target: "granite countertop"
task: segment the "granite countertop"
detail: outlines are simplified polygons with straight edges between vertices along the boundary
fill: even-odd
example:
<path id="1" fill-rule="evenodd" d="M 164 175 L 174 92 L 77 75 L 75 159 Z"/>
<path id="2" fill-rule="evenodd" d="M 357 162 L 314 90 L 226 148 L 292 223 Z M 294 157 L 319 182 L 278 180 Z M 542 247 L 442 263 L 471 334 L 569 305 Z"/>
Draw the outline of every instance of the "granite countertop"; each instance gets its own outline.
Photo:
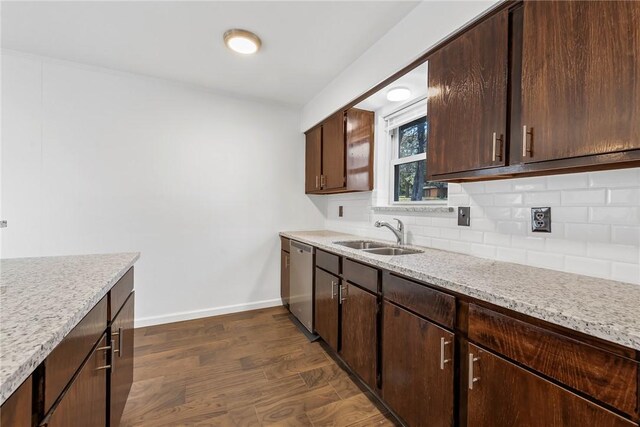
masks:
<path id="1" fill-rule="evenodd" d="M 107 293 L 138 259 L 140 253 L 120 253 L 115 254 L 6 259 L 0 261 L 0 405 L 6 400 L 79 322 Z"/>
<path id="2" fill-rule="evenodd" d="M 372 240 L 359 236 L 327 231 L 280 232 L 283 236 L 394 272 L 531 316 L 552 323 L 640 351 L 640 286 L 631 284 L 486 259 L 440 250 L 417 247 L 425 252 L 413 255 L 391 256 L 375 255 L 333 243 L 337 241 L 356 240 Z"/>

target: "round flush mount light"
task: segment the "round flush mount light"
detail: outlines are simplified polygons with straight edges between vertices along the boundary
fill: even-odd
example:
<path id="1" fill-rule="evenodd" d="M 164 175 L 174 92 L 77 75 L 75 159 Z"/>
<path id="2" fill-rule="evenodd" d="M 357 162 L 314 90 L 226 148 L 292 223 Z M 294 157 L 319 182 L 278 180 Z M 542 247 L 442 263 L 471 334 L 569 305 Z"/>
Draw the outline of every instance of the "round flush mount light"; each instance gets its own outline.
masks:
<path id="1" fill-rule="evenodd" d="M 239 29 L 232 29 L 225 32 L 223 37 L 225 45 L 230 49 L 241 54 L 248 55 L 256 53 L 261 46 L 261 41 L 259 37 L 250 31 Z"/>
<path id="2" fill-rule="evenodd" d="M 388 101 L 394 102 L 403 101 L 409 99 L 411 95 L 411 91 L 405 87 L 397 87 L 390 89 L 387 93 L 386 97 Z"/>

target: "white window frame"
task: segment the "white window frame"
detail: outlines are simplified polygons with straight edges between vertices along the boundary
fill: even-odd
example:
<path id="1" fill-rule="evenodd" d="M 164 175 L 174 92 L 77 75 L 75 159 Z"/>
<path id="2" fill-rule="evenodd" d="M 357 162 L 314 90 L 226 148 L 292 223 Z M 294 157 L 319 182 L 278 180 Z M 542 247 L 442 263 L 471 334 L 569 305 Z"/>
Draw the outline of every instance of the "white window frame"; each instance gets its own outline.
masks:
<path id="1" fill-rule="evenodd" d="M 388 149 L 389 177 L 389 187 L 388 185 L 389 196 L 388 205 L 396 206 L 409 205 L 413 206 L 418 205 L 435 205 L 440 206 L 448 204 L 448 200 L 400 201 L 395 201 L 395 166 L 422 160 L 426 162 L 426 152 L 410 156 L 400 158 L 398 141 L 399 133 L 399 128 L 404 125 L 426 116 L 426 97 L 422 97 L 402 106 L 390 114 L 384 117 L 386 124 L 386 138 Z"/>

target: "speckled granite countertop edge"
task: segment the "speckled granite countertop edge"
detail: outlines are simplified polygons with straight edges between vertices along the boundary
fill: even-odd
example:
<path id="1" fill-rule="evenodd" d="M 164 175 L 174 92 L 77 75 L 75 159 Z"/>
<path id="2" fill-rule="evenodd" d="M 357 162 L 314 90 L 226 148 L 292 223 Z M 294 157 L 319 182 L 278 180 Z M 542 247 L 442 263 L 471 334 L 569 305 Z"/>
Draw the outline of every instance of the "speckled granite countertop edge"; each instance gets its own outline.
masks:
<path id="1" fill-rule="evenodd" d="M 520 299 L 513 298 L 473 284 L 472 280 L 455 281 L 434 273 L 430 274 L 424 271 L 420 271 L 408 265 L 402 266 L 403 261 L 412 260 L 414 264 L 423 254 L 395 256 L 393 257 L 369 254 L 360 250 L 334 244 L 326 241 L 355 240 L 381 241 L 360 236 L 328 231 L 288 231 L 279 233 L 281 236 L 300 241 L 331 252 L 427 283 L 432 284 L 440 288 L 468 296 L 582 333 L 640 351 L 640 316 L 637 323 L 631 322 L 626 325 L 597 319 L 596 315 L 573 315 L 551 305 L 538 305 L 530 303 L 526 297 L 527 293 L 534 294 L 535 290 L 524 291 Z M 614 288 L 619 285 L 622 297 L 623 289 L 636 289 L 640 296 L 640 287 L 630 284 L 517 264 L 485 259 L 462 254 L 415 246 L 410 246 L 430 253 L 435 252 L 449 255 L 453 258 L 468 258 L 492 267 L 510 268 L 521 273 L 538 274 L 545 278 L 557 277 L 565 281 L 568 276 L 578 282 L 599 283 Z M 566 290 L 559 287 L 558 291 Z M 387 242 L 393 246 L 394 242 Z M 518 282 L 514 280 L 514 287 Z"/>
<path id="2" fill-rule="evenodd" d="M 140 257 L 140 253 L 121 254 L 119 255 L 130 255 L 131 259 L 113 275 L 93 297 L 87 300 L 83 307 L 74 313 L 64 325 L 63 325 L 45 341 L 39 345 L 33 347 L 30 354 L 20 358 L 20 366 L 7 376 L 3 376 L 0 385 L 0 405 L 4 403 L 48 356 L 51 352 L 78 324 L 90 311 L 111 289 L 135 263 Z"/>

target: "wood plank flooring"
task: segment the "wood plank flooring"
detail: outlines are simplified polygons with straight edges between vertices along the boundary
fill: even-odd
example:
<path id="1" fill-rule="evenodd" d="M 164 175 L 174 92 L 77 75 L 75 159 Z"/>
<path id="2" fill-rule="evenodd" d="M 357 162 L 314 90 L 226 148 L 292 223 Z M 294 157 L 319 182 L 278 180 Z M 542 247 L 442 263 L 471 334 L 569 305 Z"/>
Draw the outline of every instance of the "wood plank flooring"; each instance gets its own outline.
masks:
<path id="1" fill-rule="evenodd" d="M 289 319 L 288 311 L 282 307 L 267 309 L 136 329 L 135 335 L 134 381 L 120 426 L 263 426 L 267 425 L 288 426 L 395 426 L 392 416 L 370 396 L 369 392 L 359 387 L 357 381 L 341 369 L 318 342 L 311 344 Z"/>

